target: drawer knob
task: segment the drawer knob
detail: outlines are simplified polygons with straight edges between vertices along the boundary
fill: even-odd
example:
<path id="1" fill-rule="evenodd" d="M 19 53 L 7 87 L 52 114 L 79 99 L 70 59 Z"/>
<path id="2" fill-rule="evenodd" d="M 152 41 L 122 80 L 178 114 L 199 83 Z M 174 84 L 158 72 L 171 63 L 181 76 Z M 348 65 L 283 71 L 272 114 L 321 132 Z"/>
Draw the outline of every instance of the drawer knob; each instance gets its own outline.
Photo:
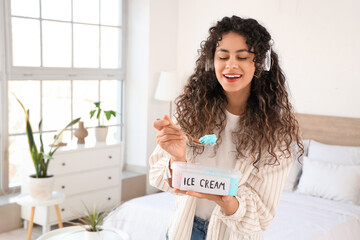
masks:
<path id="1" fill-rule="evenodd" d="M 64 212 L 66 210 L 63 208 L 61 208 L 61 211 Z"/>
<path id="2" fill-rule="evenodd" d="M 62 166 L 65 166 L 67 164 L 64 162 L 63 161 Z"/>
<path id="3" fill-rule="evenodd" d="M 108 200 L 111 200 L 111 197 L 108 197 Z"/>
<path id="4" fill-rule="evenodd" d="M 113 178 L 110 176 L 107 178 L 110 180 Z"/>
<path id="5" fill-rule="evenodd" d="M 64 185 L 60 187 L 63 189 L 65 189 L 65 185 Z"/>
<path id="6" fill-rule="evenodd" d="M 110 159 L 112 159 L 112 156 L 110 155 L 107 157 Z"/>

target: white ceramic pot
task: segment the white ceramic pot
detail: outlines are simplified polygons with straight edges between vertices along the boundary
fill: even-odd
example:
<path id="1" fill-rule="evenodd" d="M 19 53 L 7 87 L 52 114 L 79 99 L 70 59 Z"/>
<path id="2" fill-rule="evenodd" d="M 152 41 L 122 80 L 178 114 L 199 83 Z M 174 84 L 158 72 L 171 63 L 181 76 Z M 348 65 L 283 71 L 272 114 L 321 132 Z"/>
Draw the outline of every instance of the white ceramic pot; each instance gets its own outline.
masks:
<path id="1" fill-rule="evenodd" d="M 103 240 L 104 238 L 104 231 L 100 231 L 96 232 L 85 231 L 84 234 L 84 240 Z"/>
<path id="2" fill-rule="evenodd" d="M 96 140 L 99 142 L 106 142 L 106 138 L 108 133 L 108 127 L 97 127 L 95 128 L 95 132 Z"/>
<path id="3" fill-rule="evenodd" d="M 32 198 L 39 200 L 47 200 L 51 199 L 52 195 L 52 192 L 54 188 L 54 183 L 55 177 L 52 175 L 46 178 L 36 178 L 35 175 L 30 175 L 28 185 L 29 183 L 29 192 Z"/>

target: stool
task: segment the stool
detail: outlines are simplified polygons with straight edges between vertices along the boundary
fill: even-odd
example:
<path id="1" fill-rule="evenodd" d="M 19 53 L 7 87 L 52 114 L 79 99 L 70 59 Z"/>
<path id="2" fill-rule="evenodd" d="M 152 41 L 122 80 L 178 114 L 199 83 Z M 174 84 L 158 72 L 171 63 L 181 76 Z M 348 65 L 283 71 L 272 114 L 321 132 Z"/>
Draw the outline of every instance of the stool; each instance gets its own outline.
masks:
<path id="1" fill-rule="evenodd" d="M 23 194 L 19 195 L 16 199 L 16 203 L 22 206 L 32 207 L 31 208 L 30 220 L 28 228 L 27 240 L 30 240 L 31 238 L 33 223 L 35 212 L 35 208 L 38 207 L 54 206 L 57 216 L 59 229 L 60 228 L 64 227 L 63 226 L 60 213 L 58 204 L 62 203 L 65 199 L 65 195 L 63 193 L 57 192 L 54 191 L 52 194 L 52 198 L 48 200 L 38 200 L 31 197 L 30 194 Z"/>

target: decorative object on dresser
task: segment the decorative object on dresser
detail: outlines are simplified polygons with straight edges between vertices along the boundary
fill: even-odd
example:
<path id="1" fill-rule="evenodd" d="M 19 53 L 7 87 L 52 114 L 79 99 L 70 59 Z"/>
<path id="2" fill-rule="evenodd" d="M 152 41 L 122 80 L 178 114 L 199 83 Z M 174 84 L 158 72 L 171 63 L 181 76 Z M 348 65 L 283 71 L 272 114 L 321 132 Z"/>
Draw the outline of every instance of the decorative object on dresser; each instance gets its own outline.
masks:
<path id="1" fill-rule="evenodd" d="M 85 137 L 89 136 L 88 135 L 88 132 L 86 128 L 84 128 L 84 122 L 80 121 L 79 123 L 79 127 L 74 133 L 75 137 L 79 138 L 78 139 L 77 143 L 80 144 L 85 144 Z"/>
<path id="2" fill-rule="evenodd" d="M 83 145 L 75 142 L 62 149 L 54 154 L 52 163 L 49 167 L 49 172 L 57 176 L 56 178 L 54 190 L 65 194 L 66 198 L 64 202 L 59 205 L 60 210 L 63 221 L 68 221 L 79 218 L 84 214 L 78 210 L 83 208 L 83 201 L 88 207 L 95 203 L 101 203 L 98 210 L 101 211 L 114 207 L 120 203 L 121 195 L 121 181 L 122 171 L 121 167 L 122 155 L 122 142 L 106 143 L 93 143 L 88 142 Z M 43 232 L 47 232 L 51 226 L 57 223 L 56 215 L 52 209 L 44 208 L 39 208 L 34 218 L 34 223 L 43 226 Z M 23 206 L 21 215 L 25 222 L 29 220 L 30 208 Z M 26 184 L 22 189 L 22 194 L 28 190 Z"/>
<path id="3" fill-rule="evenodd" d="M 51 147 L 47 155 L 44 150 L 44 146 L 42 138 L 42 119 L 39 123 L 40 139 L 40 148 L 38 149 L 35 142 L 32 129 L 30 122 L 30 111 L 26 109 L 22 102 L 15 96 L 15 97 L 21 106 L 24 111 L 26 120 L 26 130 L 29 146 L 30 153 L 35 169 L 35 174 L 31 174 L 29 180 L 29 190 L 30 194 L 34 199 L 43 200 L 47 200 L 51 198 L 54 184 L 54 175 L 48 175 L 48 169 L 50 161 L 53 155 L 58 149 L 60 145 L 55 146 L 55 144 L 64 131 L 72 126 L 78 122 L 80 118 L 73 120 L 64 128 L 57 134 Z"/>
<path id="4" fill-rule="evenodd" d="M 98 121 L 98 125 L 95 129 L 95 135 L 98 142 L 105 142 L 106 140 L 107 135 L 108 131 L 108 127 L 104 125 L 104 115 L 108 121 L 111 117 L 112 116 L 116 117 L 116 112 L 112 110 L 104 111 L 106 110 L 101 109 L 100 105 L 101 103 L 99 100 L 98 102 L 94 102 L 94 104 L 96 108 L 90 111 L 90 119 L 96 114 L 96 118 Z"/>

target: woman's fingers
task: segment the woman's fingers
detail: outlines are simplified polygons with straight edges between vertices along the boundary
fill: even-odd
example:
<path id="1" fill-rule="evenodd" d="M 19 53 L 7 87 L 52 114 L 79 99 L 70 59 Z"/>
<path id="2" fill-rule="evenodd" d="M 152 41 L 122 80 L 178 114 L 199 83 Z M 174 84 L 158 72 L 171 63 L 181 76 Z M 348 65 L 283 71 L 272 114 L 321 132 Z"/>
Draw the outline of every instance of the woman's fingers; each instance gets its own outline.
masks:
<path id="1" fill-rule="evenodd" d="M 226 202 L 230 202 L 231 201 L 233 197 L 231 196 L 222 196 L 222 201 Z"/>
<path id="2" fill-rule="evenodd" d="M 162 136 L 157 136 L 157 142 L 159 143 L 163 143 L 171 141 L 182 140 L 184 139 L 184 136 L 176 135 L 160 135 Z"/>
<path id="3" fill-rule="evenodd" d="M 171 125 L 175 125 L 171 119 L 168 115 L 164 115 L 163 120 L 164 120 L 168 121 Z"/>
<path id="4" fill-rule="evenodd" d="M 183 140 L 185 136 L 184 137 L 184 133 L 180 130 L 176 128 L 172 127 L 174 126 L 168 127 L 167 126 L 165 127 L 157 133 L 157 138 L 158 142 L 161 141 L 178 140 Z"/>
<path id="5" fill-rule="evenodd" d="M 181 131 L 179 127 L 175 124 L 173 122 L 168 115 L 164 115 L 163 119 L 156 119 L 153 123 L 154 128 L 155 128 L 160 131 L 164 129 L 166 127 L 180 131 Z"/>
<path id="6" fill-rule="evenodd" d="M 190 196 L 192 196 L 203 199 L 207 199 L 216 202 L 218 204 L 224 203 L 228 203 L 232 200 L 233 196 L 227 196 L 217 195 L 201 193 L 193 191 L 187 191 L 186 194 Z"/>
<path id="7" fill-rule="evenodd" d="M 186 191 L 180 190 L 176 188 L 174 188 L 174 193 L 179 193 L 186 194 L 187 192 Z"/>
<path id="8" fill-rule="evenodd" d="M 207 199 L 213 201 L 217 201 L 221 200 L 221 197 L 223 197 L 219 195 L 215 195 L 209 194 L 201 193 L 193 191 L 188 191 L 186 194 L 190 196 L 192 196 L 203 199 Z"/>
<path id="9" fill-rule="evenodd" d="M 158 131 L 164 134 L 172 134 L 183 135 L 183 132 L 179 129 L 171 125 L 169 126 L 164 127 L 161 131 Z"/>
<path id="10" fill-rule="evenodd" d="M 155 128 L 160 131 L 161 130 L 166 126 L 170 125 L 170 122 L 167 120 L 162 119 L 159 119 L 155 120 L 153 124 L 154 128 Z"/>

